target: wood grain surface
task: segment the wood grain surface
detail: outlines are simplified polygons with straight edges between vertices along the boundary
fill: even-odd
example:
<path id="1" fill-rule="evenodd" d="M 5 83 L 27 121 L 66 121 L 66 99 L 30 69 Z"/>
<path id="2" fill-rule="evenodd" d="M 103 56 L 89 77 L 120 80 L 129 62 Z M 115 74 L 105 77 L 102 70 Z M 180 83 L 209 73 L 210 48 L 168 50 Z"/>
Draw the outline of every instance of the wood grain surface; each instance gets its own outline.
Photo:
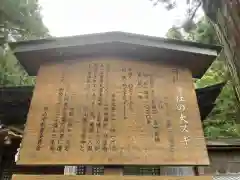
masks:
<path id="1" fill-rule="evenodd" d="M 94 180 L 118 180 L 137 180 L 141 179 L 146 180 L 213 180 L 213 177 L 211 176 L 169 176 L 126 176 L 86 176 L 88 175 L 82 176 L 77 176 L 71 175 L 73 176 L 67 175 L 13 175 L 13 176 L 12 180 Z"/>
<path id="2" fill-rule="evenodd" d="M 64 64 L 49 64 L 41 67 L 37 77 L 37 82 L 34 92 L 28 116 L 18 164 L 38 165 L 45 164 L 85 164 L 146 165 L 208 165 L 209 161 L 200 118 L 195 91 L 190 70 L 140 61 L 113 59 L 106 59 L 87 59 L 79 61 L 70 61 Z"/>

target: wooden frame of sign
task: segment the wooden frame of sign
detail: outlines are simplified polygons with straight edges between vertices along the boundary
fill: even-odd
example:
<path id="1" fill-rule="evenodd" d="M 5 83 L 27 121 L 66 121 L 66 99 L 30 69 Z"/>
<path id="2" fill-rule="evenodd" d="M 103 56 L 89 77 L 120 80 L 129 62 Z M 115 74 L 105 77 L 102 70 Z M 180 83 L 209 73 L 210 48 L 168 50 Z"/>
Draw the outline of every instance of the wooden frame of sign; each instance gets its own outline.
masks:
<path id="1" fill-rule="evenodd" d="M 13 176 L 12 180 L 94 180 L 113 180 L 111 179 L 120 180 L 136 180 L 140 179 L 145 180 L 211 180 L 214 178 L 211 176 L 168 176 L 125 176 L 83 176 L 65 175 L 13 175 Z"/>
<path id="2" fill-rule="evenodd" d="M 73 164 L 131 165 L 208 165 L 209 161 L 204 138 L 191 72 L 187 69 L 172 65 L 118 58 L 93 58 L 42 65 L 37 76 L 37 82 L 34 92 L 27 120 L 23 141 L 21 147 L 18 165 L 36 165 L 51 164 L 60 165 Z"/>

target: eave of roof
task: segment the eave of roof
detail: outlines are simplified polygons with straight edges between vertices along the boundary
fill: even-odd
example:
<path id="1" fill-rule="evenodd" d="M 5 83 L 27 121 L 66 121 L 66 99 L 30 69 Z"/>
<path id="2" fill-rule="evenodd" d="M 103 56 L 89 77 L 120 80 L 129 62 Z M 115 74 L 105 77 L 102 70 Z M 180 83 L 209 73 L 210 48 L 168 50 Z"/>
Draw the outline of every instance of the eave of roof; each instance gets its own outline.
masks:
<path id="1" fill-rule="evenodd" d="M 218 139 L 206 139 L 207 145 L 209 150 L 227 150 L 240 149 L 240 139 L 238 138 L 222 138 Z"/>
<path id="2" fill-rule="evenodd" d="M 117 56 L 126 57 L 157 62 L 171 63 L 189 68 L 195 78 L 201 78 L 212 62 L 221 50 L 220 46 L 202 44 L 193 42 L 174 40 L 135 34 L 120 32 L 109 32 L 103 33 L 69 37 L 44 39 L 9 43 L 17 58 L 30 75 L 36 75 L 39 68 L 42 63 L 53 61 L 58 61 L 74 59 L 82 57 L 95 56 Z"/>

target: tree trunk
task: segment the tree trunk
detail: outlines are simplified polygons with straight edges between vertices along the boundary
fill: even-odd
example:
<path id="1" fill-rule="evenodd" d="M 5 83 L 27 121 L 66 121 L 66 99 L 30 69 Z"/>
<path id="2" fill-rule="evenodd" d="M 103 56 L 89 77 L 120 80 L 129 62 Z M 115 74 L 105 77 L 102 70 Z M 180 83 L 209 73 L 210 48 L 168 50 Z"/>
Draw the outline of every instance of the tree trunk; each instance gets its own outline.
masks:
<path id="1" fill-rule="evenodd" d="M 221 44 L 223 45 L 223 49 L 229 69 L 233 82 L 238 102 L 240 102 L 240 46 L 240 0 L 203 0 L 203 4 L 204 10 L 206 14 L 211 20 L 216 31 Z"/>

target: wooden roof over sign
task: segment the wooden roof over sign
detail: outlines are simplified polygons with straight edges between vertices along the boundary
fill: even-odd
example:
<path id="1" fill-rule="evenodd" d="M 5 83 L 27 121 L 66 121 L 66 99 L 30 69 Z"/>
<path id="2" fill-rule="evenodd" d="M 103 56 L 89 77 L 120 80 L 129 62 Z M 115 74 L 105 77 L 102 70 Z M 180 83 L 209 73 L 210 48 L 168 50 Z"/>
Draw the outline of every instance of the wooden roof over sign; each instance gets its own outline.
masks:
<path id="1" fill-rule="evenodd" d="M 117 56 L 130 58 L 134 58 L 138 60 L 146 60 L 164 63 L 169 63 L 184 66 L 191 70 L 193 77 L 200 79 L 221 50 L 220 46 L 207 45 L 191 42 L 165 39 L 161 38 L 122 32 L 108 32 L 104 33 L 94 34 L 60 38 L 53 38 L 47 39 L 26 41 L 10 43 L 10 46 L 18 59 L 29 74 L 30 75 L 36 75 L 41 64 L 48 62 L 69 60 L 81 57 L 98 56 Z"/>

